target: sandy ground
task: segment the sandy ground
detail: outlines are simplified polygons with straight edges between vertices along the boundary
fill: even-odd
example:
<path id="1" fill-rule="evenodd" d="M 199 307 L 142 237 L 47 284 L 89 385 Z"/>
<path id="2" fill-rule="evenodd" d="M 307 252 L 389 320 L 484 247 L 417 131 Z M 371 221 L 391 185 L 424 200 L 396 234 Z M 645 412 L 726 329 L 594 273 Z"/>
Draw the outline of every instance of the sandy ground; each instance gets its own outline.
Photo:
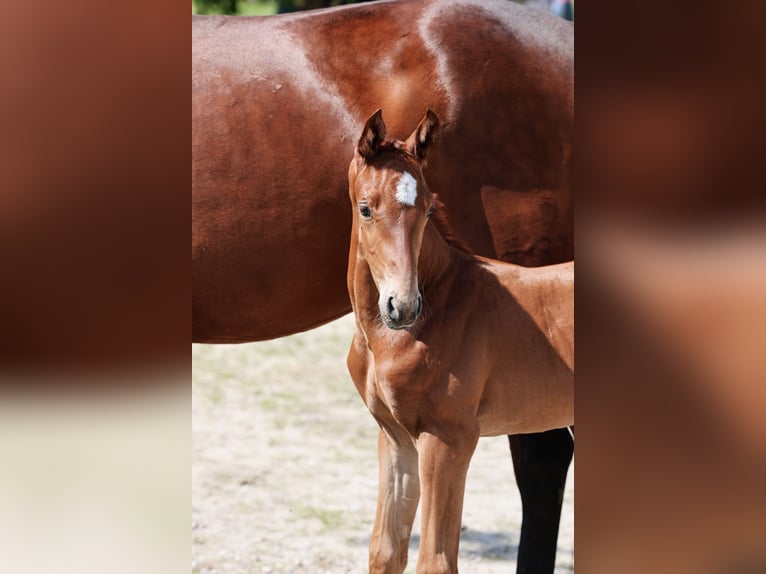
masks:
<path id="1" fill-rule="evenodd" d="M 354 388 L 345 367 L 345 357 L 354 327 L 351 315 L 309 332 L 269 342 L 227 346 L 193 345 L 192 426 L 192 572 L 198 574 L 217 572 L 250 573 L 365 573 L 367 562 L 367 546 L 375 510 L 377 475 L 376 445 L 377 427 Z M 506 437 L 481 438 L 468 474 L 460 553 L 460 570 L 469 574 L 514 573 L 521 518 L 521 506 Z M 573 572 L 573 466 L 569 472 L 560 531 L 556 573 Z M 407 573 L 415 571 L 420 529 L 418 516 L 415 523 Z"/>

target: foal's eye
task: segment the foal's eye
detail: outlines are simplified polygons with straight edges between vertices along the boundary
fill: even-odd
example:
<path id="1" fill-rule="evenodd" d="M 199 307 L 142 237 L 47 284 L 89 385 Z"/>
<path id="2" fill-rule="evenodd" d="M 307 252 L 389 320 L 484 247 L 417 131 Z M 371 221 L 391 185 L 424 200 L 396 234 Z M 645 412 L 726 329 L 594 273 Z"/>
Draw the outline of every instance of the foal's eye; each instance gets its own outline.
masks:
<path id="1" fill-rule="evenodd" d="M 435 210 L 435 205 L 431 205 L 427 213 L 427 217 L 431 217 Z"/>
<path id="2" fill-rule="evenodd" d="M 367 205 L 363 204 L 359 206 L 359 211 L 362 218 L 368 220 L 372 218 L 372 213 L 370 207 Z"/>

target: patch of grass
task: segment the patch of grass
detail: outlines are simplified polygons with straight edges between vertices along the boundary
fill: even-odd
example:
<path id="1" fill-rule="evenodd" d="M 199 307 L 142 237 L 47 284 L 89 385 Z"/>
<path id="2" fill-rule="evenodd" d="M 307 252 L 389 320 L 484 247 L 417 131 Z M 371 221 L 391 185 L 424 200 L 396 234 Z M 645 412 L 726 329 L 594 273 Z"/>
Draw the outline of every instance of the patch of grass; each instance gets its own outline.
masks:
<path id="1" fill-rule="evenodd" d="M 276 14 L 277 10 L 277 0 L 258 0 L 254 1 L 242 0 L 237 1 L 237 15 L 252 16 L 263 16 Z M 194 0 L 192 0 L 192 14 L 198 14 L 199 12 L 197 4 Z"/>
<path id="2" fill-rule="evenodd" d="M 277 1 L 260 1 L 258 2 L 239 2 L 238 7 L 239 15 L 258 15 L 260 16 L 277 14 Z"/>
<path id="3" fill-rule="evenodd" d="M 223 388 L 221 386 L 211 385 L 206 388 L 206 393 L 211 403 L 215 405 L 219 405 L 223 400 L 225 396 Z"/>
<path id="4" fill-rule="evenodd" d="M 284 402 L 270 397 L 267 398 L 263 398 L 258 400 L 258 405 L 262 411 L 271 413 L 280 411 L 284 409 Z"/>
<path id="5" fill-rule="evenodd" d="M 320 521 L 325 528 L 331 529 L 339 527 L 343 522 L 343 514 L 341 511 L 315 507 L 311 506 L 297 506 L 294 510 L 296 516 L 302 519 L 315 519 Z"/>

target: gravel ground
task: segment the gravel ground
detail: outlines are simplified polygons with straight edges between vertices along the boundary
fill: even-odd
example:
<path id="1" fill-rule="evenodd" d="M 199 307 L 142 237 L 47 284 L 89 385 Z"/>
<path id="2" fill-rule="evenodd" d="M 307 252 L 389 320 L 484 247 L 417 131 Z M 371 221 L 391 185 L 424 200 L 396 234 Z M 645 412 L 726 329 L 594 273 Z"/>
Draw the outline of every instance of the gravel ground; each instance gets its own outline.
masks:
<path id="1" fill-rule="evenodd" d="M 242 345 L 193 345 L 192 426 L 192 574 L 222 573 L 361 574 L 366 572 L 368 541 L 375 511 L 377 476 L 377 427 L 354 389 L 344 363 L 353 330 L 353 317 L 349 315 L 318 329 L 278 340 Z M 481 438 L 468 475 L 460 553 L 461 571 L 471 574 L 514 573 L 521 518 L 521 506 L 506 437 Z M 559 539 L 556 574 L 573 572 L 573 466 L 569 472 Z M 415 571 L 420 529 L 418 516 L 415 523 L 407 573 Z"/>

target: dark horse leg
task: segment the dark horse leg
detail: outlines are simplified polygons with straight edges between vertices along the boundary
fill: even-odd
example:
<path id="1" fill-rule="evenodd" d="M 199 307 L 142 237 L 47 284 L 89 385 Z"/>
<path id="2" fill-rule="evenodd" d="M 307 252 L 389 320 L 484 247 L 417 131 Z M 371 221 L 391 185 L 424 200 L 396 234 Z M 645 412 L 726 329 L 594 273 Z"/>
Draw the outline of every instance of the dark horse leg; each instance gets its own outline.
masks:
<path id="1" fill-rule="evenodd" d="M 572 458 L 574 449 L 573 440 L 566 428 L 546 432 L 509 436 L 515 475 L 521 495 L 523 510 L 523 519 L 517 559 L 517 574 L 551 574 L 554 570 L 560 516 L 567 471 Z"/>

